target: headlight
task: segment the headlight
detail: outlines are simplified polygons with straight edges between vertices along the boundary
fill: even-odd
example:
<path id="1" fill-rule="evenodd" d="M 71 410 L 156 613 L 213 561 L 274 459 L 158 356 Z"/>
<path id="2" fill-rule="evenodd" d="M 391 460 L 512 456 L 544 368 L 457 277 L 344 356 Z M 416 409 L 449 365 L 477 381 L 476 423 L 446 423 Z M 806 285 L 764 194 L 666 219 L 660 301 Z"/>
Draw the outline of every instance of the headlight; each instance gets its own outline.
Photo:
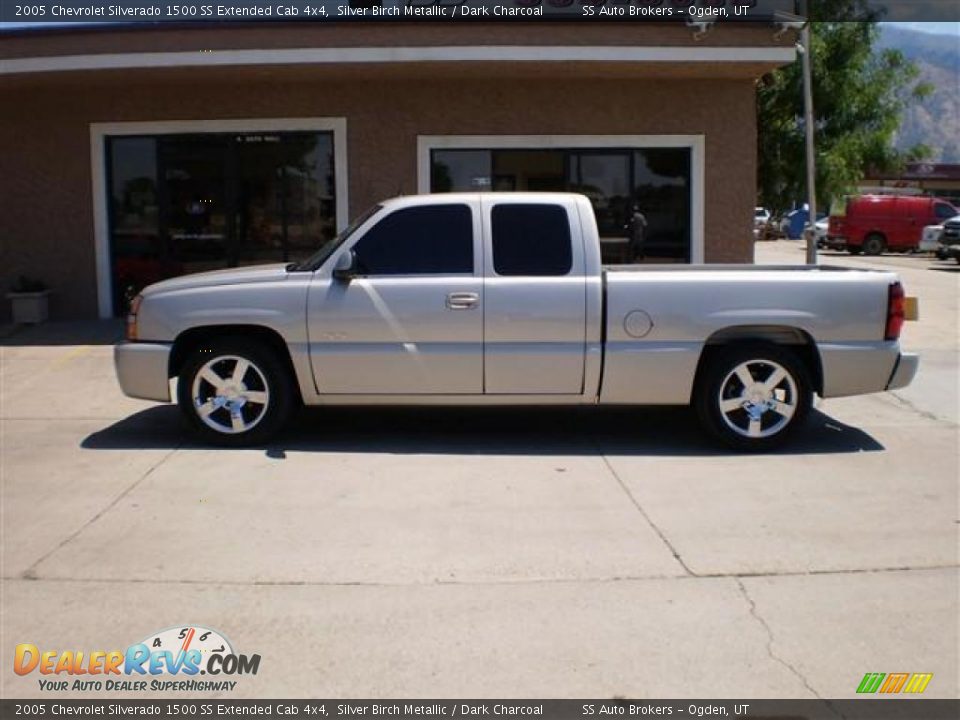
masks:
<path id="1" fill-rule="evenodd" d="M 129 311 L 126 320 L 126 339 L 129 341 L 134 341 L 138 339 L 138 332 L 137 321 L 139 309 L 143 299 L 142 295 L 138 294 L 131 302 Z"/>

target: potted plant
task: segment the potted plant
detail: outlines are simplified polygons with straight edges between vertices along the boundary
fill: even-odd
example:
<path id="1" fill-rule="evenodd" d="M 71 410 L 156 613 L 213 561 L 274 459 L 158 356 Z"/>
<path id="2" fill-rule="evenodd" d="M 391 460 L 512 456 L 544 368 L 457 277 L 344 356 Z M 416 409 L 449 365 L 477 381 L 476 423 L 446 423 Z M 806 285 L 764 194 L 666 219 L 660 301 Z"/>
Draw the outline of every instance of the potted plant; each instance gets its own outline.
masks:
<path id="1" fill-rule="evenodd" d="M 13 322 L 19 324 L 35 324 L 45 322 L 49 316 L 48 303 L 50 292 L 45 283 L 38 279 L 21 275 L 15 283 L 6 297 L 11 300 Z"/>

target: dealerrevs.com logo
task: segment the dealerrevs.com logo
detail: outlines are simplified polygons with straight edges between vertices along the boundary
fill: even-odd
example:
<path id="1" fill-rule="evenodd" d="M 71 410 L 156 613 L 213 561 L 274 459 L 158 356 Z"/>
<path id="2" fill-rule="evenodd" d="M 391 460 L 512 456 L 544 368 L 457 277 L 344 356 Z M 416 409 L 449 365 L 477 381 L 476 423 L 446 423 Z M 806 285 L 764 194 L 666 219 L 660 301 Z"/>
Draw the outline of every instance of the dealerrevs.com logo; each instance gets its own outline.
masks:
<path id="1" fill-rule="evenodd" d="M 49 650 L 30 643 L 18 644 L 15 649 L 14 672 L 25 677 L 37 672 L 40 691 L 116 691 L 125 692 L 158 691 L 232 691 L 238 682 L 229 678 L 242 675 L 254 675 L 259 671 L 260 654 L 246 655 L 236 653 L 228 640 L 220 632 L 201 626 L 172 627 L 150 635 L 142 641 L 129 646 L 124 650 Z"/>

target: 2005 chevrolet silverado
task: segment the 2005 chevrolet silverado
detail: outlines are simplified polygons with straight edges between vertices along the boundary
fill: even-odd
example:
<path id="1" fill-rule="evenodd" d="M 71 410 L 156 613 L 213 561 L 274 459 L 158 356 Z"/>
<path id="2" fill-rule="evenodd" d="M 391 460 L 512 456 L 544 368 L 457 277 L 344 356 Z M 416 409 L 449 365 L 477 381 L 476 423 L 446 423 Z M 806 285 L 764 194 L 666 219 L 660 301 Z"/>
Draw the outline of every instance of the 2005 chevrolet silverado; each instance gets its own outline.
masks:
<path id="1" fill-rule="evenodd" d="M 901 352 L 898 340 L 906 302 L 897 276 L 888 272 L 817 267 L 697 266 L 602 266 L 597 224 L 588 198 L 574 194 L 496 193 L 407 196 L 378 204 L 305 262 L 219 271 L 176 278 L 152 285 L 134 300 L 128 320 L 128 341 L 115 347 L 116 370 L 122 390 L 131 397 L 170 401 L 170 378 L 177 378 L 177 400 L 188 421 L 206 440 L 229 445 L 258 444 L 276 434 L 297 404 L 407 404 L 517 405 L 578 404 L 694 405 L 706 430 L 737 449 L 764 450 L 781 442 L 804 420 L 815 392 L 825 398 L 889 390 L 910 384 L 918 368 L 918 356 Z"/>

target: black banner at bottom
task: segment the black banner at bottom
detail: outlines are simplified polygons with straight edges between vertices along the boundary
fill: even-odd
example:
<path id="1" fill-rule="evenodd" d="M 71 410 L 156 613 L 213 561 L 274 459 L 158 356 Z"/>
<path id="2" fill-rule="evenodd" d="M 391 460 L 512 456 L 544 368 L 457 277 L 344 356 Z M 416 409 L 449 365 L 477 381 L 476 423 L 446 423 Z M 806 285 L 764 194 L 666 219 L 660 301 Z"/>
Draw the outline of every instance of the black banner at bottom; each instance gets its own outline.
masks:
<path id="1" fill-rule="evenodd" d="M 509 718 L 560 720 L 583 718 L 590 720 L 610 720 L 614 718 L 749 718 L 753 720 L 835 720 L 839 718 L 855 720 L 954 720 L 960 716 L 960 700 L 888 699 L 873 698 L 834 700 L 629 700 L 622 699 L 542 700 L 334 700 L 327 699 L 209 700 L 152 699 L 148 700 L 53 700 L 45 698 L 26 700 L 0 699 L 0 719 L 84 718 L 229 718 L 238 717 L 362 719 L 387 718 L 394 720 Z"/>

